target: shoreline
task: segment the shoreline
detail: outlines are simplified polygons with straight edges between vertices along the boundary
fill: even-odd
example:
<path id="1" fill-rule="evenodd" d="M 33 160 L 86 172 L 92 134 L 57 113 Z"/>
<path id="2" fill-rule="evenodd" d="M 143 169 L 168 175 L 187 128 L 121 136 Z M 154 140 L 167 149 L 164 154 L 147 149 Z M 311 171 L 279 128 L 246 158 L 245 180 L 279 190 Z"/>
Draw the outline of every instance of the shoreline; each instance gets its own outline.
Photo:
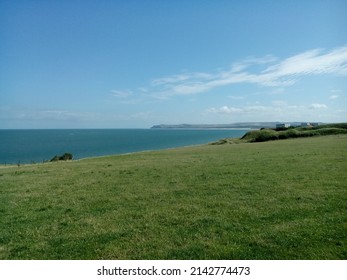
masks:
<path id="1" fill-rule="evenodd" d="M 42 165 L 58 163 L 76 162 L 86 160 L 90 160 L 94 159 L 111 157 L 124 156 L 143 153 L 156 152 L 185 148 L 202 146 L 209 145 L 211 142 L 207 143 L 197 144 L 181 146 L 167 148 L 153 149 L 137 151 L 124 153 L 115 154 L 111 154 L 95 156 L 91 156 L 80 158 L 70 160 L 50 161 L 50 160 L 43 162 L 21 163 L 10 163 L 6 164 L 0 163 L 0 169 L 5 168 L 9 168 L 18 167 L 16 168 L 27 166 Z"/>
<path id="2" fill-rule="evenodd" d="M 169 150 L 182 149 L 186 148 L 203 146 L 214 145 L 212 144 L 217 143 L 225 139 L 231 140 L 219 145 L 225 144 L 229 145 L 234 143 L 239 144 L 244 144 L 253 143 L 248 141 L 242 142 L 241 137 L 231 137 L 229 138 L 224 138 L 216 140 L 218 142 L 211 142 L 179 146 L 163 148 L 155 149 L 148 149 L 130 152 L 99 155 L 82 157 L 80 158 L 69 160 L 49 161 L 51 160 L 35 162 L 34 161 L 30 162 L 25 162 L 21 163 L 20 161 L 17 163 L 0 163 L 0 169 L 20 167 L 27 166 L 42 165 L 63 162 L 73 162 L 87 160 L 102 158 L 110 157 L 125 156 L 136 154 L 145 153 L 165 151 Z M 332 135 L 318 135 L 311 137 L 299 137 L 297 138 L 305 139 L 319 137 L 323 137 L 334 136 Z M 294 138 L 289 138 L 287 139 L 278 140 L 277 141 L 281 141 L 290 140 Z M 232 140 L 241 140 L 234 142 Z M 276 140 L 267 141 L 269 142 L 276 141 Z M 262 142 L 253 142 L 256 143 L 264 143 Z M 343 134 L 337 134 L 340 135 L 345 135 Z"/>
<path id="3" fill-rule="evenodd" d="M 162 129 L 164 128 L 152 129 L 157 133 L 140 133 L 135 130 L 130 130 L 130 132 L 104 133 L 93 133 L 91 132 L 78 134 L 68 133 L 61 134 L 57 132 L 51 133 L 26 133 L 24 132 L 3 134 L 4 140 L 4 144 L 0 151 L 1 156 L 0 167 L 39 164 L 44 164 L 56 158 L 58 154 L 68 153 L 74 160 L 122 155 L 187 147 L 200 145 L 238 143 L 244 140 L 248 142 L 261 142 L 273 140 L 281 140 L 291 138 L 319 136 L 328 135 L 343 134 L 347 134 L 347 123 L 337 123 L 339 124 L 323 125 L 309 128 L 303 127 L 283 129 L 244 129 L 240 128 L 236 129 L 223 128 L 218 129 L 212 128 L 178 128 Z M 24 140 L 28 135 L 30 140 Z M 15 139 L 23 139 L 19 141 L 12 141 Z M 204 132 L 193 132 L 195 131 L 206 131 Z M 207 131 L 220 131 L 218 132 L 209 132 Z M 60 158 L 61 162 L 65 158 Z"/>
<path id="4" fill-rule="evenodd" d="M 240 137 L 249 130 L 241 129 L 171 129 L 155 130 L 147 129 L 139 130 L 135 129 L 119 130 L 56 130 L 51 132 L 42 130 L 37 132 L 23 131 L 11 131 L 2 133 L 4 140 L 4 144 L 0 149 L 0 166 L 13 165 L 36 164 L 49 162 L 56 155 L 67 153 L 72 154 L 75 160 L 94 157 L 113 155 L 117 155 L 140 152 L 205 144 L 219 140 L 219 139 Z"/>

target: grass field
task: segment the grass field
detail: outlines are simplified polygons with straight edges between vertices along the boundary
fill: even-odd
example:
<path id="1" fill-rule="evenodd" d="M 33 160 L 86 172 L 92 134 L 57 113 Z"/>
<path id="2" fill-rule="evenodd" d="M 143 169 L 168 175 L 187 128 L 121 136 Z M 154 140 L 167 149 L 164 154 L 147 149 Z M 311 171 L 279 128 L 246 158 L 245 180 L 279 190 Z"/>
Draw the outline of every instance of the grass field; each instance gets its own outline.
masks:
<path id="1" fill-rule="evenodd" d="M 0 259 L 347 259 L 347 135 L 335 135 L 257 143 L 245 143 L 229 145 L 206 145 L 167 150 L 62 162 L 17 166 L 0 166 Z"/>

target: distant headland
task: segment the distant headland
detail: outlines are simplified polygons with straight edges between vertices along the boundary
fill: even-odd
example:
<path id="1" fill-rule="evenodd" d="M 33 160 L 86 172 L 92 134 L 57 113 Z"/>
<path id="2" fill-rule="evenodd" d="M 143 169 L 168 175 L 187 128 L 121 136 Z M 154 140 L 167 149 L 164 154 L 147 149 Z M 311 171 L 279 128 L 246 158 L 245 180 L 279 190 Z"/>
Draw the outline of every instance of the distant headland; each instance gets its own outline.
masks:
<path id="1" fill-rule="evenodd" d="M 276 128 L 277 125 L 284 123 L 282 122 L 238 122 L 240 123 L 222 124 L 161 124 L 152 126 L 151 129 L 250 129 L 271 128 Z M 306 122 L 284 122 L 290 126 L 302 126 L 303 123 L 308 123 Z"/>

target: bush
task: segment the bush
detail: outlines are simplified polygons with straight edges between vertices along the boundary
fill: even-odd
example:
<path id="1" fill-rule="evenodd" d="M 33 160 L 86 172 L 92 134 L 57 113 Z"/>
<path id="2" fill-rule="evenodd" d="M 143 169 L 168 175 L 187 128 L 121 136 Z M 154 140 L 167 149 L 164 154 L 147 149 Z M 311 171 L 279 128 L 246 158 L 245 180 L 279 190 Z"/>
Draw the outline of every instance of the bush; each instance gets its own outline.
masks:
<path id="1" fill-rule="evenodd" d="M 60 160 L 72 160 L 73 158 L 72 154 L 70 153 L 64 153 L 60 158 Z"/>
<path id="2" fill-rule="evenodd" d="M 240 139 L 247 140 L 250 142 L 262 142 L 272 140 L 277 140 L 278 138 L 278 133 L 272 129 L 264 129 L 260 130 L 257 130 L 248 132 Z"/>
<path id="3" fill-rule="evenodd" d="M 260 132 L 259 130 L 254 130 L 250 131 L 246 133 L 245 134 L 241 139 L 243 140 L 247 140 L 251 141 L 255 139 L 256 137 Z M 266 129 L 262 129 L 261 131 L 262 131 Z"/>
<path id="4" fill-rule="evenodd" d="M 347 123 L 337 123 L 335 124 L 328 124 L 320 125 L 316 127 L 313 128 L 315 129 L 330 128 L 336 128 L 343 129 L 347 129 Z"/>
<path id="5" fill-rule="evenodd" d="M 288 129 L 288 130 L 280 132 L 279 135 L 279 139 L 283 139 L 294 138 L 300 137 L 300 132 L 295 129 Z"/>
<path id="6" fill-rule="evenodd" d="M 319 131 L 319 135 L 332 135 L 341 134 L 345 134 L 347 133 L 347 129 L 337 128 L 323 128 L 317 131 L 318 133 Z"/>
<path id="7" fill-rule="evenodd" d="M 64 161 L 68 160 L 72 160 L 73 159 L 73 155 L 70 153 L 65 153 L 61 156 L 59 156 L 55 155 L 50 161 L 52 162 L 56 161 L 60 161 L 64 160 Z"/>
<path id="8" fill-rule="evenodd" d="M 261 142 L 280 139 L 285 139 L 303 137 L 309 137 L 323 135 L 347 134 L 347 123 L 342 123 L 340 124 L 336 124 L 322 125 L 314 127 L 298 127 L 292 128 L 292 127 L 285 129 L 267 129 L 255 130 L 247 132 L 241 139 L 250 142 Z"/>
<path id="9" fill-rule="evenodd" d="M 59 156 L 55 155 L 57 156 L 55 156 L 50 160 L 51 162 L 58 161 L 59 161 Z"/>
<path id="10" fill-rule="evenodd" d="M 275 131 L 271 129 L 265 129 L 261 131 L 258 131 L 260 132 L 256 136 L 254 140 L 256 142 L 262 142 L 272 140 L 277 140 L 278 138 L 278 133 Z"/>

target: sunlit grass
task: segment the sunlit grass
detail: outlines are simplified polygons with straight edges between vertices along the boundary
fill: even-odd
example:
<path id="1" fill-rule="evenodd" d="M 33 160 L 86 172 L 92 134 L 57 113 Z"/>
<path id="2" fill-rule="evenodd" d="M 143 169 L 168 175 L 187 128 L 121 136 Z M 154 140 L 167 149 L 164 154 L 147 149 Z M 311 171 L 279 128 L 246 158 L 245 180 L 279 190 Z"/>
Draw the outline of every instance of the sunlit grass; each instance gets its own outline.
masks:
<path id="1" fill-rule="evenodd" d="M 229 145 L 208 145 L 83 160 L 8 167 L 0 166 L 0 259 L 347 259 L 347 253 L 347 136 L 337 135 L 259 143 L 245 143 Z"/>

